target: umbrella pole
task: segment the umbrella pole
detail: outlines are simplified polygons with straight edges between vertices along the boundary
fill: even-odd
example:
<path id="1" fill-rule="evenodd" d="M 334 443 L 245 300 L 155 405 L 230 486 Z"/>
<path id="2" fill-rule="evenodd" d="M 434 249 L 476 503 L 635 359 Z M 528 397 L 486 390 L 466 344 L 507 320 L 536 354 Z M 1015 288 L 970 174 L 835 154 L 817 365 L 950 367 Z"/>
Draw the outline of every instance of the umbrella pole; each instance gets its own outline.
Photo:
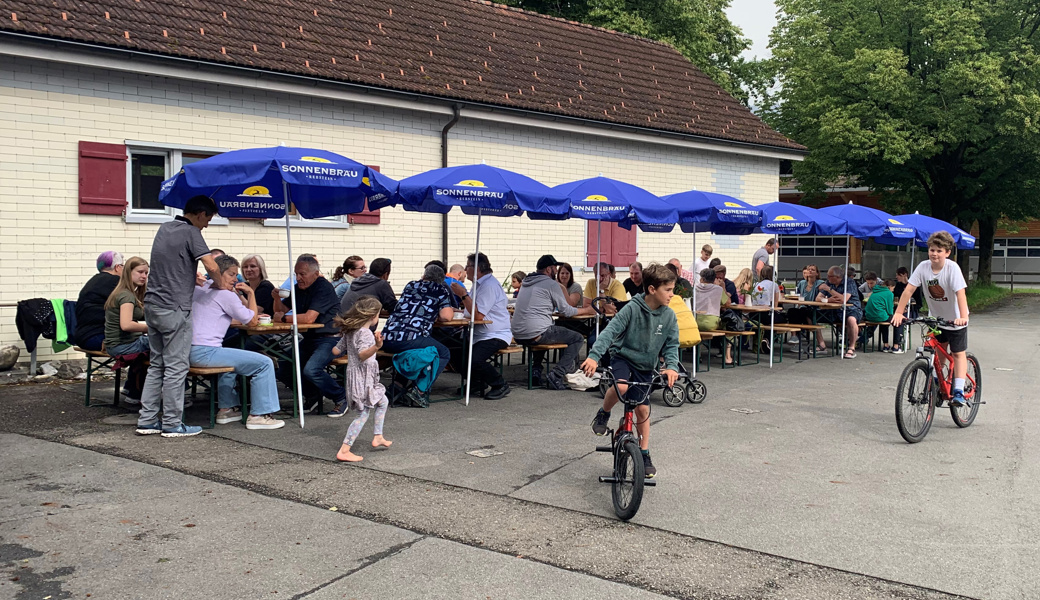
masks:
<path id="1" fill-rule="evenodd" d="M 692 290 L 692 297 L 691 301 L 693 313 L 696 317 L 696 286 L 699 281 L 700 274 L 696 272 L 696 262 L 698 254 L 697 251 L 696 230 L 694 227 L 693 236 L 693 263 L 691 263 L 694 267 L 693 272 L 695 277 L 695 281 L 691 282 Z M 678 275 L 681 277 L 681 271 Z"/>
<path id="2" fill-rule="evenodd" d="M 479 208 L 478 213 L 476 241 L 474 257 L 474 276 L 470 291 L 471 299 L 473 308 L 470 313 L 469 343 L 466 376 L 465 405 L 468 406 L 471 391 L 472 377 L 472 370 L 475 324 L 475 315 L 477 311 L 477 307 L 475 293 L 477 282 L 481 275 L 479 268 L 479 246 L 482 212 Z"/>
<path id="3" fill-rule="evenodd" d="M 297 314 L 295 296 L 295 279 L 293 274 L 290 274 L 290 300 L 292 316 L 293 355 L 296 397 L 300 419 L 300 427 L 304 428 L 305 419 L 302 392 L 302 379 L 301 374 Z M 291 239 L 290 212 L 290 198 L 288 184 L 283 179 L 283 193 L 285 200 L 285 220 L 287 239 L 288 255 L 290 270 L 294 267 Z"/>
<path id="4" fill-rule="evenodd" d="M 848 302 L 843 302 L 842 312 L 841 331 L 842 361 L 847 353 L 846 345 L 847 319 L 847 306 Z M 850 249 L 851 236 L 847 236 L 847 247 L 845 261 L 845 268 L 843 273 L 845 292 L 850 294 L 849 300 L 851 300 L 851 293 L 856 293 L 856 290 L 850 293 L 847 288 L 847 284 L 849 280 L 848 273 L 848 268 Z M 852 342 L 855 344 L 855 340 Z"/>
<path id="5" fill-rule="evenodd" d="M 770 358 L 770 368 L 773 368 L 775 336 L 775 325 L 776 295 L 778 290 L 777 283 L 779 267 L 780 245 L 780 237 L 779 233 L 776 237 L 776 248 L 774 262 L 773 280 L 774 286 L 771 296 L 770 341 L 769 340 Z"/>
<path id="6" fill-rule="evenodd" d="M 597 258 L 594 267 L 596 286 L 596 295 L 598 295 L 600 288 L 600 284 L 599 265 L 601 261 L 601 245 L 602 221 L 597 221 Z M 597 310 L 596 315 L 596 327 L 597 341 L 600 331 L 600 314 Z"/>

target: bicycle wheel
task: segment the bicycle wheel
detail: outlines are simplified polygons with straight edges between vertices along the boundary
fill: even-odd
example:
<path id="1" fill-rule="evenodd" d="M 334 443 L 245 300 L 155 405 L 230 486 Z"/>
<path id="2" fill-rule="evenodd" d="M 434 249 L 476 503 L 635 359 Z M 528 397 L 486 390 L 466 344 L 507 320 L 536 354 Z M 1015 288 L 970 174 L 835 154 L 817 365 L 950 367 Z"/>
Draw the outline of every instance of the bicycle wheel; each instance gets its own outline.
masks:
<path id="1" fill-rule="evenodd" d="M 687 398 L 689 402 L 696 404 L 702 403 L 706 399 L 707 393 L 707 389 L 705 384 L 698 380 L 693 380 L 686 385 L 687 393 Z"/>
<path id="2" fill-rule="evenodd" d="M 908 364 L 901 375 L 897 389 L 895 408 L 897 425 L 900 434 L 909 443 L 919 443 L 926 435 L 931 425 L 935 408 L 932 398 L 932 386 L 929 361 L 923 358 L 915 360 Z"/>
<path id="3" fill-rule="evenodd" d="M 615 513 L 621 520 L 628 521 L 636 514 L 640 505 L 644 488 L 644 466 L 641 452 L 635 440 L 627 440 L 618 448 L 615 457 L 614 481 L 612 485 L 612 497 Z"/>
<path id="4" fill-rule="evenodd" d="M 664 403 L 670 407 L 678 407 L 685 403 L 688 398 L 686 387 L 677 383 L 671 388 L 665 387 L 663 390 L 662 395 Z"/>
<path id="5" fill-rule="evenodd" d="M 967 355 L 968 365 L 965 382 L 964 394 L 969 404 L 959 408 L 951 405 L 950 409 L 953 420 L 958 427 L 963 428 L 970 426 L 977 415 L 982 397 L 982 376 L 978 360 L 970 351 Z"/>

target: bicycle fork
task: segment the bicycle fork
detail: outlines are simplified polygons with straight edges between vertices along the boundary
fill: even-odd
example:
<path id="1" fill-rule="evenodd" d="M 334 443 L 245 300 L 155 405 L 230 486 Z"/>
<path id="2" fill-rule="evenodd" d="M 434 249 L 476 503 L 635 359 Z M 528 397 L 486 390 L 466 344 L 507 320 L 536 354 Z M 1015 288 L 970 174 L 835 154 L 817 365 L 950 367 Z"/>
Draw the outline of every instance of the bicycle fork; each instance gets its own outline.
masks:
<path id="1" fill-rule="evenodd" d="M 614 435 L 614 430 L 609 430 L 608 434 L 613 442 L 609 445 L 596 446 L 595 450 L 598 452 L 605 452 L 614 454 L 614 473 L 618 473 L 618 467 L 617 462 L 619 458 L 620 454 L 614 451 L 630 438 L 634 438 L 634 435 L 629 431 L 618 432 L 617 436 Z M 612 475 L 610 476 L 598 476 L 599 483 L 618 483 L 617 476 Z M 655 487 L 657 483 L 655 479 L 648 478 L 644 478 L 644 486 Z"/>

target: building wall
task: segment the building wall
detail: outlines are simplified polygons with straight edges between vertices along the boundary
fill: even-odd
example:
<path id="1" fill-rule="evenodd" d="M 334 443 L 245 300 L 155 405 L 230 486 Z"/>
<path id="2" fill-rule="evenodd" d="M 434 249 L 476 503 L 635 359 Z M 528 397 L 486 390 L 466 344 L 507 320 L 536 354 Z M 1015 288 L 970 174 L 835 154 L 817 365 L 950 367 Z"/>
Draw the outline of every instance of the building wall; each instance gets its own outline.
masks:
<path id="1" fill-rule="evenodd" d="M 94 258 L 106 248 L 147 257 L 157 225 L 127 223 L 120 217 L 78 214 L 78 141 L 122 143 L 128 140 L 213 147 L 242 148 L 282 144 L 329 149 L 368 164 L 378 164 L 389 177 L 400 178 L 440 166 L 440 131 L 446 121 L 442 116 L 390 108 L 46 63 L 28 59 L 10 59 L 0 66 L 0 257 L 0 303 L 35 297 L 76 297 L 81 286 L 95 271 Z M 604 173 L 663 194 L 694 188 L 731 193 L 754 204 L 774 201 L 778 192 L 778 160 L 636 143 L 492 122 L 463 120 L 450 132 L 450 164 L 486 162 L 521 172 L 551 185 Z M 349 254 L 394 259 L 391 283 L 398 289 L 421 273 L 422 263 L 441 254 L 441 217 L 384 208 L 379 225 L 356 225 L 346 229 L 293 229 L 293 253 L 317 253 L 327 275 Z M 509 268 L 531 270 L 539 254 L 551 253 L 576 265 L 584 264 L 585 223 L 581 221 L 546 222 L 487 218 L 482 221 L 481 247 L 504 276 Z M 265 226 L 257 221 L 235 221 L 203 232 L 209 244 L 239 257 L 256 251 L 265 257 L 272 281 L 281 282 L 289 272 L 284 228 Z M 679 234 L 639 234 L 640 258 L 644 263 L 678 256 L 687 267 L 693 252 L 690 236 Z M 449 217 L 449 260 L 461 262 L 474 245 L 477 219 L 455 213 Z M 744 266 L 763 236 L 717 240 L 701 234 L 697 245 L 714 242 L 723 261 Z M 19 344 L 11 308 L 0 311 L 0 345 Z M 48 346 L 41 346 L 41 359 L 49 356 Z"/>

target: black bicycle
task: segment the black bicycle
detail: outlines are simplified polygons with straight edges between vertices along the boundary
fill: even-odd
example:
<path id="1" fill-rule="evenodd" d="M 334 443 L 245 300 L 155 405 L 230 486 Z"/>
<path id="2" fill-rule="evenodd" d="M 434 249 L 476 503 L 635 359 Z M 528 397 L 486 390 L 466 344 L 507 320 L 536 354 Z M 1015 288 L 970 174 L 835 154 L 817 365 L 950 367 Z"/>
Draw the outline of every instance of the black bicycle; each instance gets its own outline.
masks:
<path id="1" fill-rule="evenodd" d="M 603 377 L 608 377 L 624 408 L 617 430 L 608 430 L 612 440 L 610 445 L 597 446 L 596 450 L 600 452 L 611 452 L 613 456 L 613 475 L 599 477 L 600 483 L 610 483 L 612 487 L 612 500 L 616 515 L 623 521 L 628 521 L 638 512 L 643 496 L 644 486 L 656 486 L 656 480 L 645 478 L 643 458 L 634 428 L 634 411 L 651 392 L 651 383 L 633 382 L 614 379 L 612 369 L 608 367 L 604 370 Z M 621 394 L 618 383 L 628 385 L 627 393 Z"/>

